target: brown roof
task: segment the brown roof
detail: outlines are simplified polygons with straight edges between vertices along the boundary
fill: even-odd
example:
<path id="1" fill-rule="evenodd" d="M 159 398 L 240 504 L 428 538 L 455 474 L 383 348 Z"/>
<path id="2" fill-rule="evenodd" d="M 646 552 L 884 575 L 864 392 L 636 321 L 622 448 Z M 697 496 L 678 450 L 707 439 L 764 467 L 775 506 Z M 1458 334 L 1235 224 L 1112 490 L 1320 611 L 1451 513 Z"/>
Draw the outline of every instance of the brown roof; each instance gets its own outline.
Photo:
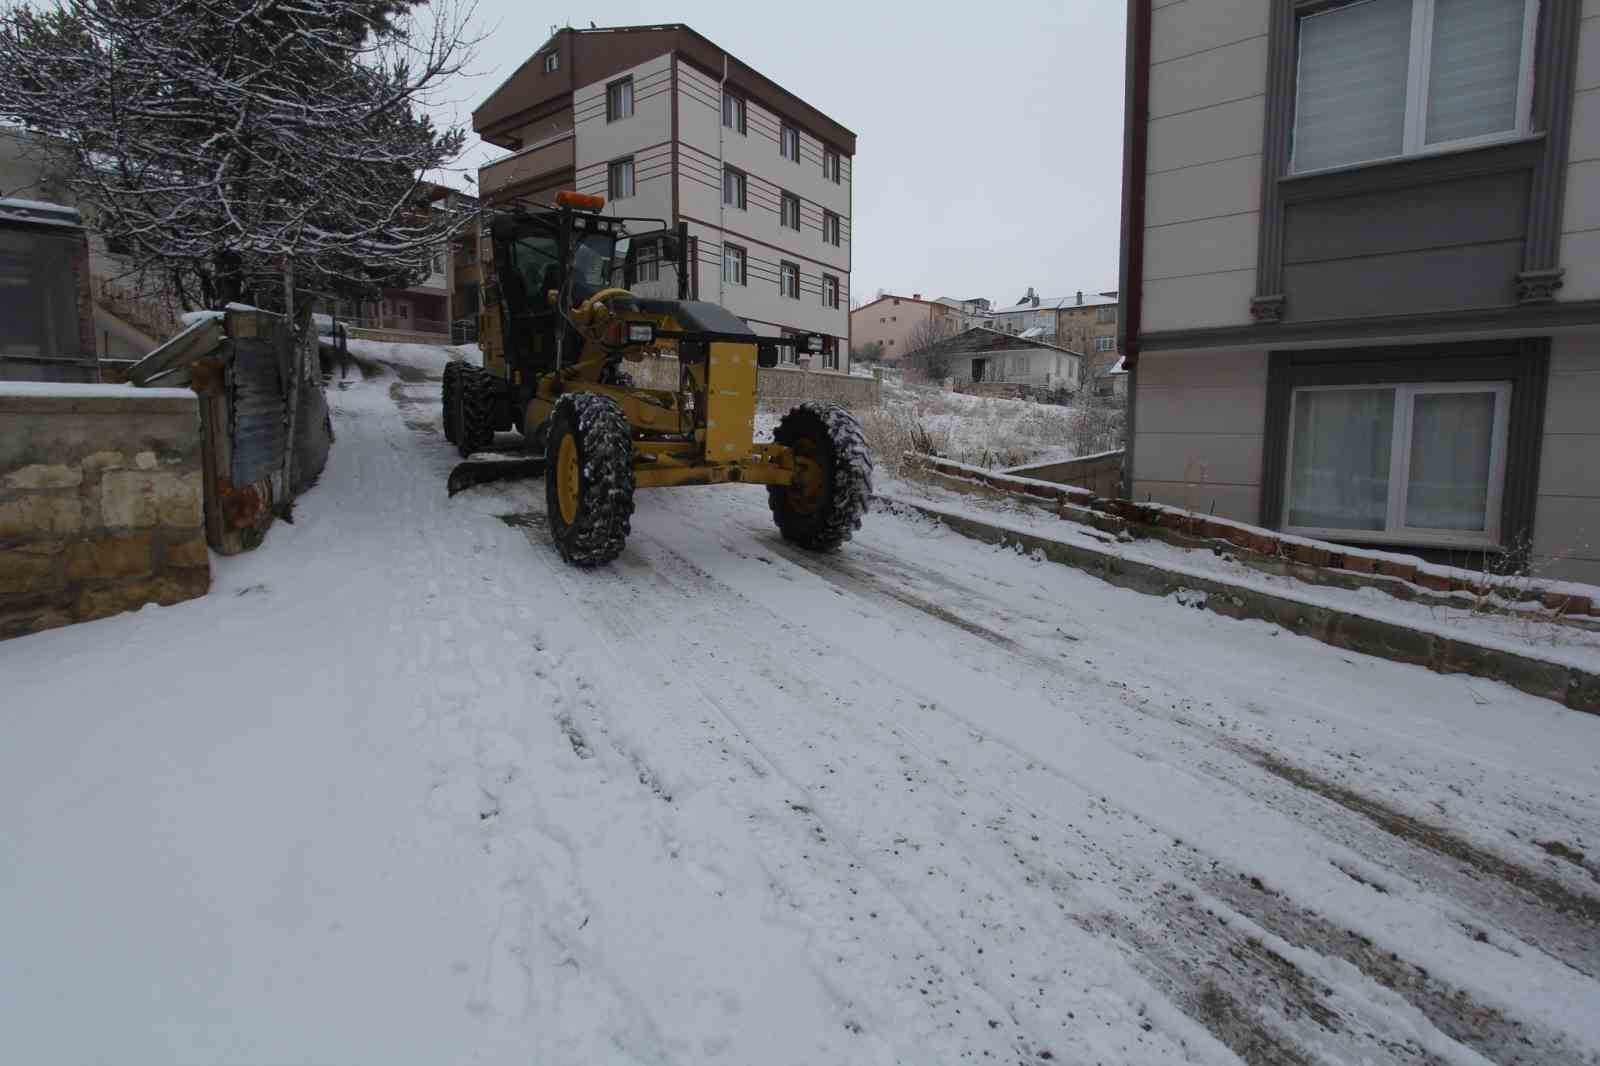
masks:
<path id="1" fill-rule="evenodd" d="M 513 131 L 573 92 L 575 87 L 597 82 L 660 55 L 674 52 L 720 81 L 726 58 L 728 82 L 738 90 L 844 154 L 853 156 L 856 148 L 855 134 L 685 25 L 665 24 L 584 30 L 569 28 L 559 30 L 473 111 L 473 129 L 492 144 L 515 139 Z M 546 75 L 542 57 L 554 49 L 562 55 L 558 70 Z"/>

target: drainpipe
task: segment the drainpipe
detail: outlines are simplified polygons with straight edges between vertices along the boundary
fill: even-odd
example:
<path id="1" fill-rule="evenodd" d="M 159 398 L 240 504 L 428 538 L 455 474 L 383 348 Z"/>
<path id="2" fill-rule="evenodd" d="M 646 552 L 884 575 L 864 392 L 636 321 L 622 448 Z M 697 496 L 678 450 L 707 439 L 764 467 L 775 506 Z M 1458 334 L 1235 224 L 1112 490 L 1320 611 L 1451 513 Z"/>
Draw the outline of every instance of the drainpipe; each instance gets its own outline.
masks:
<path id="1" fill-rule="evenodd" d="M 1152 0 L 1130 0 L 1128 5 L 1123 172 L 1123 203 L 1121 236 L 1119 340 L 1127 376 L 1127 415 L 1122 492 L 1127 499 L 1133 496 L 1136 429 L 1137 367 L 1142 316 L 1142 294 L 1146 200 Z"/>
<path id="2" fill-rule="evenodd" d="M 726 230 L 725 225 L 726 203 L 726 169 L 724 153 L 726 102 L 726 84 L 728 73 L 728 56 L 724 51 L 722 79 L 719 85 L 718 153 L 721 188 L 719 192 L 719 245 L 721 249 L 719 272 L 718 303 L 725 308 L 725 298 Z"/>

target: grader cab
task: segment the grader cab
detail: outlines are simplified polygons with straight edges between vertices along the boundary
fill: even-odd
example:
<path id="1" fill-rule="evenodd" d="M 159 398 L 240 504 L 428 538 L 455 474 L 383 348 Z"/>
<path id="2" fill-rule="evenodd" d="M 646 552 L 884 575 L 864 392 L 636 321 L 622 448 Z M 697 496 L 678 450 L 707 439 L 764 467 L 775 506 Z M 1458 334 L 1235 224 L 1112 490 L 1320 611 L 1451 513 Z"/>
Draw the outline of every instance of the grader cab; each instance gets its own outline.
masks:
<path id="1" fill-rule="evenodd" d="M 630 528 L 635 489 L 742 482 L 764 484 L 781 535 L 806 548 L 832 551 L 859 529 L 870 496 L 872 464 L 859 424 L 847 410 L 809 401 L 785 414 L 769 443 L 754 441 L 758 367 L 777 365 L 777 339 L 760 337 L 718 304 L 688 300 L 687 227 L 670 230 L 660 221 L 602 216 L 603 198 L 563 191 L 552 209 L 500 213 L 489 220 L 493 270 L 479 323 L 483 366 L 453 361 L 444 372 L 444 433 L 465 459 L 449 476 L 449 493 L 486 481 L 545 474 L 549 531 L 565 560 L 582 567 L 603 564 L 620 555 Z M 678 381 L 673 388 L 637 388 L 626 367 L 657 355 L 674 356 Z M 630 291 L 643 269 L 658 276 L 664 264 L 677 267 L 678 299 L 645 298 Z M 496 433 L 515 430 L 522 435 L 521 454 L 497 451 Z M 818 351 L 821 338 L 801 336 L 792 342 Z M 651 227 L 630 235 L 629 223 Z"/>

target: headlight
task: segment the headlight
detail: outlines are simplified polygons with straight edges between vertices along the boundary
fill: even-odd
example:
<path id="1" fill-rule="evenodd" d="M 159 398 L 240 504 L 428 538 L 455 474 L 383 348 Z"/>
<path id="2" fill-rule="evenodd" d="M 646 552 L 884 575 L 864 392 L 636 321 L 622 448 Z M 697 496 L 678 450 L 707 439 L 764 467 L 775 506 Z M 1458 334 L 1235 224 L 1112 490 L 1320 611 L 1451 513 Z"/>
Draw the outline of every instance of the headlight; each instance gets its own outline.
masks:
<path id="1" fill-rule="evenodd" d="M 627 329 L 627 339 L 629 344 L 651 344 L 655 338 L 655 328 L 653 324 L 647 323 L 629 323 Z"/>

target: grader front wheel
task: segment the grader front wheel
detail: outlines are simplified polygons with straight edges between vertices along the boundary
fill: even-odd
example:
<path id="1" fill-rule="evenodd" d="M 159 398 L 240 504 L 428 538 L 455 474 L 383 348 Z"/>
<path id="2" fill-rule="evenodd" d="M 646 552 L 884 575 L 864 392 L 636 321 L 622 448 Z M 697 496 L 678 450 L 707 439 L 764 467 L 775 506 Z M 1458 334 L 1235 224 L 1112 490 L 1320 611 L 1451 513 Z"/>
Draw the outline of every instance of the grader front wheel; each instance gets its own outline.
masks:
<path id="1" fill-rule="evenodd" d="M 548 523 L 554 541 L 566 562 L 588 568 L 612 561 L 621 553 L 630 530 L 634 487 L 631 437 L 628 422 L 619 404 L 598 394 L 566 394 L 558 401 L 549 422 L 545 452 L 549 463 L 546 476 Z"/>
<path id="2" fill-rule="evenodd" d="M 809 402 L 792 409 L 782 420 L 774 433 L 775 442 L 789 447 L 795 455 L 796 475 L 790 486 L 768 486 L 769 502 L 777 527 L 785 538 L 805 548 L 820 551 L 836 550 L 859 529 L 870 499 L 873 466 L 859 423 L 848 411 L 834 404 Z"/>

